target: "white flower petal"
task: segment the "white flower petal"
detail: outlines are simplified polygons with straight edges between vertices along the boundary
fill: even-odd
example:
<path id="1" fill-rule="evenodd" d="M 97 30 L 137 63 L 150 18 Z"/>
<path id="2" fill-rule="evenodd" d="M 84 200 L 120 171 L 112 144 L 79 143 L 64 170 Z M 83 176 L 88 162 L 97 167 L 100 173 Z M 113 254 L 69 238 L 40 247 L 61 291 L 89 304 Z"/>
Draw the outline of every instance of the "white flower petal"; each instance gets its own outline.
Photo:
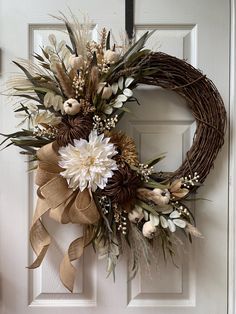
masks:
<path id="1" fill-rule="evenodd" d="M 168 223 L 166 219 L 164 218 L 166 217 L 160 216 L 160 219 L 161 225 L 163 228 L 167 228 L 168 227 Z"/>
<path id="2" fill-rule="evenodd" d="M 173 219 L 176 218 L 178 218 L 182 215 L 176 210 L 175 210 L 168 216 Z"/>
<path id="3" fill-rule="evenodd" d="M 185 228 L 186 226 L 186 221 L 185 221 L 181 219 L 173 219 L 174 224 L 181 228 Z"/>
<path id="4" fill-rule="evenodd" d="M 112 84 L 112 90 L 114 95 L 116 95 L 118 90 L 118 82 L 117 84 L 116 82 Z"/>
<path id="5" fill-rule="evenodd" d="M 88 142 L 86 139 L 74 140 L 74 147 L 70 143 L 68 146 L 59 148 L 60 159 L 59 164 L 64 170 L 61 174 L 69 182 L 69 187 L 75 190 L 78 188 L 82 191 L 86 188 L 91 188 L 94 192 L 99 186 L 102 190 L 106 186 L 108 178 L 110 178 L 113 174 L 113 170 L 117 169 L 116 161 L 112 157 L 117 153 L 113 144 L 108 142 L 110 139 L 104 138 L 104 134 L 98 135 L 94 129 L 90 134 Z"/>
<path id="6" fill-rule="evenodd" d="M 109 115 L 113 112 L 113 108 L 109 106 L 108 106 L 104 109 L 104 113 Z"/>
<path id="7" fill-rule="evenodd" d="M 127 101 L 127 96 L 123 95 L 118 95 L 117 99 L 116 97 L 116 102 L 121 102 L 119 101 L 123 102 Z"/>
<path id="8" fill-rule="evenodd" d="M 124 88 L 123 94 L 128 97 L 131 97 L 133 94 L 132 90 L 131 90 L 127 88 L 125 90 Z"/>
<path id="9" fill-rule="evenodd" d="M 115 108 L 121 108 L 123 106 L 123 102 L 120 102 L 118 101 L 114 103 L 113 106 Z"/>
<path id="10" fill-rule="evenodd" d="M 169 228 L 171 232 L 175 232 L 176 231 L 176 227 L 172 220 L 168 219 L 168 222 Z"/>
<path id="11" fill-rule="evenodd" d="M 132 77 L 128 77 L 127 79 L 126 77 L 125 83 L 125 87 L 129 87 L 130 85 L 134 80 L 134 78 Z"/>
<path id="12" fill-rule="evenodd" d="M 124 77 L 120 77 L 118 81 L 118 85 L 120 90 L 123 90 L 124 84 Z"/>
<path id="13" fill-rule="evenodd" d="M 150 215 L 150 221 L 153 225 L 154 226 L 158 226 L 160 221 L 159 216 L 151 214 Z"/>

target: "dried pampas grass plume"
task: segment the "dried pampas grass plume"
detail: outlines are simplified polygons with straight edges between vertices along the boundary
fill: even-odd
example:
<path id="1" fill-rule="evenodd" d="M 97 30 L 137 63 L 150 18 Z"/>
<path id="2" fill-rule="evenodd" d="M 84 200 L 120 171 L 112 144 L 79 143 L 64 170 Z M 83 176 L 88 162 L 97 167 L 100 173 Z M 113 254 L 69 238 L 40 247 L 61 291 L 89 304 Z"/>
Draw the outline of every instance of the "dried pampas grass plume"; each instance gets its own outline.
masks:
<path id="1" fill-rule="evenodd" d="M 189 223 L 186 224 L 186 228 L 185 230 L 191 235 L 195 237 L 202 238 L 203 238 L 203 236 L 198 229 L 191 224 Z"/>
<path id="2" fill-rule="evenodd" d="M 75 91 L 72 86 L 72 82 L 70 78 L 67 75 L 61 65 L 57 63 L 55 66 L 56 74 L 60 85 L 63 92 L 68 99 L 76 97 L 75 96 Z"/>
<path id="3" fill-rule="evenodd" d="M 76 55 L 80 55 L 85 59 L 83 60 L 87 60 L 87 51 L 86 46 L 87 48 L 87 44 L 91 39 L 91 31 L 93 27 L 92 23 L 87 16 L 83 15 L 83 21 L 81 24 L 78 19 L 73 12 L 69 9 L 71 18 L 70 20 L 67 18 L 63 12 L 59 12 L 61 16 L 57 16 L 51 15 L 53 17 L 61 21 L 66 25 L 68 33 L 73 44 L 73 48 L 75 51 Z"/>

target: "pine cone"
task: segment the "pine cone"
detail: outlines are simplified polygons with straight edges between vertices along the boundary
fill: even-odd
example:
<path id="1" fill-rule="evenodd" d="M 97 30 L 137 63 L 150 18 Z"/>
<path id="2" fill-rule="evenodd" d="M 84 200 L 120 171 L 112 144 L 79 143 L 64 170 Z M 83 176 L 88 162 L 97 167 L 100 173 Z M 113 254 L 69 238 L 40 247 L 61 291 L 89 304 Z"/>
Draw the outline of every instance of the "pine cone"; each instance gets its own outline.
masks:
<path id="1" fill-rule="evenodd" d="M 89 135 L 93 127 L 93 120 L 91 115 L 85 115 L 79 114 L 75 116 L 67 116 L 63 117 L 62 121 L 58 126 L 58 131 L 57 135 L 56 140 L 59 146 L 67 146 L 69 143 L 73 145 L 73 143 L 74 139 L 78 139 L 82 138 L 84 139 L 88 138 Z"/>

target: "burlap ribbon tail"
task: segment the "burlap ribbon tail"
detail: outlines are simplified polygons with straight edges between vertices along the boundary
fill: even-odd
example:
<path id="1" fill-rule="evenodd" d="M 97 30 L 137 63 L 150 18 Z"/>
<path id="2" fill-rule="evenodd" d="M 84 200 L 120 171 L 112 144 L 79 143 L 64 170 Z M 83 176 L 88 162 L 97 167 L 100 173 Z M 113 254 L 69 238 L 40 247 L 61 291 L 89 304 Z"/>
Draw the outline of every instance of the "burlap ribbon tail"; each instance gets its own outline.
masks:
<path id="1" fill-rule="evenodd" d="M 28 267 L 32 269 L 40 266 L 48 249 L 51 242 L 51 238 L 42 221 L 44 214 L 48 212 L 50 217 L 60 223 L 65 224 L 70 222 L 84 225 L 85 229 L 87 225 L 96 223 L 99 219 L 99 213 L 90 190 L 85 188 L 84 192 L 69 190 L 67 182 L 60 174 L 63 170 L 58 164 L 59 159 L 58 152 L 58 145 L 54 142 L 44 146 L 38 150 L 37 154 L 38 162 L 38 167 L 35 181 L 38 186 L 37 194 L 38 196 L 36 208 L 33 218 L 32 225 L 30 231 L 30 241 L 33 249 L 36 255 L 36 260 Z M 60 265 L 60 277 L 62 282 L 67 289 L 72 292 L 73 290 L 76 269 L 71 263 L 82 256 L 85 245 L 88 239 L 85 231 L 83 236 L 78 238 L 71 243 Z"/>

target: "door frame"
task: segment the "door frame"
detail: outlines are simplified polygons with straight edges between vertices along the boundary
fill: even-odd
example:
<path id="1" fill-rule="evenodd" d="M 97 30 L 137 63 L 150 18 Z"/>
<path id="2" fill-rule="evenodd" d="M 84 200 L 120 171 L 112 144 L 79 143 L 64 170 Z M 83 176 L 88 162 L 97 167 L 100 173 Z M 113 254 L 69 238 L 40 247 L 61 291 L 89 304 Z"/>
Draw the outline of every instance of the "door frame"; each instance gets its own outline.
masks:
<path id="1" fill-rule="evenodd" d="M 236 196 L 235 192 L 236 188 L 236 122 L 236 0 L 230 0 L 230 52 L 229 87 L 229 102 L 228 125 L 229 147 L 229 164 L 228 187 L 229 185 L 228 199 L 229 203 L 228 208 L 228 292 L 228 314 L 236 314 L 236 210 L 235 212 L 236 204 Z"/>

